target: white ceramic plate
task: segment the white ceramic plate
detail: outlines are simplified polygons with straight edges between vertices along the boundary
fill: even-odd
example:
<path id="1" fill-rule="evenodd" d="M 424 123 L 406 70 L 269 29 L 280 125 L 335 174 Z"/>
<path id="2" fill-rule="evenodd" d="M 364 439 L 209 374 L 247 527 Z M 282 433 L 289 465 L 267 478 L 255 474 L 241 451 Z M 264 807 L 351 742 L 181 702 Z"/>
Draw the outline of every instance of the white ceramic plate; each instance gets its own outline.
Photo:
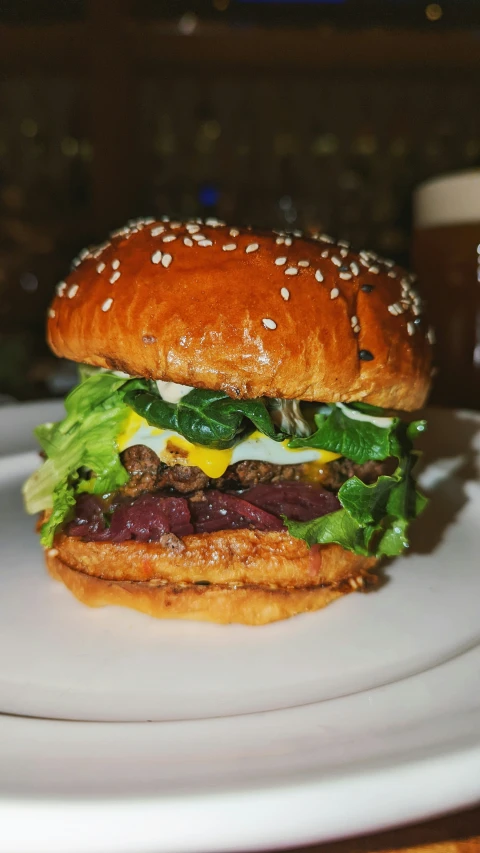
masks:
<path id="1" fill-rule="evenodd" d="M 480 559 L 479 416 L 431 411 L 430 454 L 422 478 L 432 495 L 430 507 L 417 527 L 411 556 L 387 567 L 388 582 L 375 595 L 351 595 L 321 612 L 258 629 L 161 622 L 122 609 L 87 610 L 46 576 L 30 520 L 22 515 L 17 486 L 35 463 L 22 438 L 21 453 L 13 457 L 16 410 L 0 418 L 0 488 L 0 711 L 55 719 L 43 720 L 4 716 L 0 724 L 0 825 L 10 851 L 148 851 L 257 849 L 337 837 L 422 817 L 480 799 Z M 50 408 L 21 407 L 23 430 L 29 416 L 36 422 L 52 418 Z M 69 722 L 65 719 L 113 721 L 117 723 Z"/>

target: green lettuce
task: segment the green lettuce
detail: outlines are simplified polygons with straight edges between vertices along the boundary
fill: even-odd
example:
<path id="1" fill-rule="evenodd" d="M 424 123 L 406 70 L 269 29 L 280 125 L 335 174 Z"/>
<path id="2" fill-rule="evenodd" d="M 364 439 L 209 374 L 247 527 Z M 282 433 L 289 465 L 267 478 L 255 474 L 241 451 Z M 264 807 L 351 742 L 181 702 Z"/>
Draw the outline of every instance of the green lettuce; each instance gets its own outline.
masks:
<path id="1" fill-rule="evenodd" d="M 23 489 L 24 502 L 28 512 L 34 514 L 48 509 L 52 510 L 48 521 L 42 526 L 41 539 L 43 545 L 50 546 L 56 529 L 67 517 L 78 493 L 86 490 L 96 494 L 105 494 L 120 488 L 128 479 L 128 475 L 121 463 L 118 451 L 117 438 L 127 417 L 131 411 L 125 401 L 126 394 L 131 390 L 149 386 L 142 380 L 126 380 L 111 373 L 97 373 L 82 381 L 65 399 L 66 417 L 60 423 L 40 425 L 34 432 L 47 458 L 25 483 Z M 88 479 L 81 476 L 84 469 L 88 474 Z"/>
<path id="2" fill-rule="evenodd" d="M 308 522 L 297 522 L 283 519 L 291 535 L 305 540 L 308 545 L 335 543 L 358 554 L 368 556 L 393 556 L 403 553 L 408 547 L 407 533 L 409 524 L 425 507 L 426 499 L 417 489 L 412 471 L 418 456 L 413 447 L 413 439 L 425 430 L 427 424 L 422 420 L 406 424 L 398 418 L 392 418 L 389 426 L 380 427 L 369 421 L 354 420 L 335 406 L 329 414 L 316 416 L 317 432 L 308 439 L 293 439 L 288 446 L 315 446 L 341 453 L 361 465 L 369 459 L 381 461 L 394 456 L 399 461 L 392 476 L 381 475 L 374 484 L 368 485 L 355 476 L 346 481 L 337 494 L 343 509 Z M 369 411 L 370 406 L 354 404 L 353 408 L 366 414 L 383 415 L 382 410 Z"/>

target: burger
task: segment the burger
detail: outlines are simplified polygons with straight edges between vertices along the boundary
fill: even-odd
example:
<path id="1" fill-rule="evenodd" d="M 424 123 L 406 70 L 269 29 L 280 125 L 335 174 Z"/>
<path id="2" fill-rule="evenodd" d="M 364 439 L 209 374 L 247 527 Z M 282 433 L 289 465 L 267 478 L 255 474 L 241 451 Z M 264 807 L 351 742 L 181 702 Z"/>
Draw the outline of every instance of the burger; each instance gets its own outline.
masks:
<path id="1" fill-rule="evenodd" d="M 422 407 L 429 389 L 432 339 L 412 277 L 393 262 L 368 251 L 354 252 L 347 243 L 322 234 L 267 232 L 231 227 L 216 219 L 177 221 L 167 218 L 133 220 L 102 245 L 81 251 L 67 278 L 58 285 L 47 318 L 48 343 L 56 355 L 79 363 L 79 383 L 65 399 L 65 419 L 35 429 L 44 461 L 23 487 L 26 510 L 40 516 L 39 529 L 48 571 L 87 606 L 124 605 L 154 616 L 258 625 L 319 609 L 346 593 L 374 588 L 378 560 L 406 552 L 409 523 L 425 506 L 412 474 L 417 455 L 413 444 L 426 422 L 399 415 Z"/>

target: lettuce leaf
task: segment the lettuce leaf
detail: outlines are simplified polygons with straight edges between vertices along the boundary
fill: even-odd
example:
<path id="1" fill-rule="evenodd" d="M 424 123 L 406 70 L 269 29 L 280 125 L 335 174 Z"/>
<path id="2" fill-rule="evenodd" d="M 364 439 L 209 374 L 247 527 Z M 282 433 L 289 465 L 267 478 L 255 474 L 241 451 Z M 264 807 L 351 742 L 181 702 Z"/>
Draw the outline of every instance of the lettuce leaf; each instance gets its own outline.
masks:
<path id="1" fill-rule="evenodd" d="M 265 403 L 262 399 L 233 400 L 225 392 L 193 389 L 175 404 L 164 401 L 157 394 L 140 390 L 128 392 L 125 400 L 137 414 L 146 419 L 150 425 L 159 428 L 174 430 L 193 443 L 220 449 L 228 448 L 238 441 L 240 436 L 255 427 L 265 435 L 277 441 L 284 440 L 286 436 L 275 428 Z"/>
<path id="2" fill-rule="evenodd" d="M 143 380 L 126 380 L 109 373 L 96 373 L 79 384 L 65 399 L 66 417 L 60 423 L 43 425 L 34 430 L 37 438 L 47 457 L 46 461 L 31 476 L 24 485 L 23 493 L 26 510 L 31 514 L 51 509 L 50 517 L 42 527 L 41 540 L 43 545 L 50 546 L 56 529 L 67 517 L 75 501 L 75 496 L 81 491 L 89 491 L 98 494 L 108 493 L 122 486 L 128 479 L 128 475 L 121 463 L 116 440 L 130 411 L 124 397 L 129 391 L 148 386 Z M 81 475 L 82 469 L 89 470 L 89 479 L 83 479 Z"/>
<path id="3" fill-rule="evenodd" d="M 357 477 L 352 477 L 341 486 L 338 495 L 342 508 L 336 512 L 309 522 L 295 522 L 283 519 L 291 535 L 305 540 L 309 546 L 316 544 L 335 543 L 360 555 L 383 556 L 393 556 L 403 553 L 408 547 L 407 531 L 410 521 L 422 512 L 427 502 L 425 497 L 417 490 L 412 471 L 418 456 L 413 450 L 413 438 L 425 429 L 425 421 L 417 421 L 408 425 L 395 418 L 391 428 L 382 430 L 387 434 L 388 441 L 384 447 L 385 457 L 396 456 L 398 460 L 397 468 L 391 476 L 380 476 L 375 483 L 369 486 Z M 372 435 L 369 423 L 351 420 L 350 435 L 342 437 L 344 444 L 349 444 L 359 460 L 364 461 L 362 448 L 367 435 Z M 378 442 L 375 451 L 380 454 Z"/>

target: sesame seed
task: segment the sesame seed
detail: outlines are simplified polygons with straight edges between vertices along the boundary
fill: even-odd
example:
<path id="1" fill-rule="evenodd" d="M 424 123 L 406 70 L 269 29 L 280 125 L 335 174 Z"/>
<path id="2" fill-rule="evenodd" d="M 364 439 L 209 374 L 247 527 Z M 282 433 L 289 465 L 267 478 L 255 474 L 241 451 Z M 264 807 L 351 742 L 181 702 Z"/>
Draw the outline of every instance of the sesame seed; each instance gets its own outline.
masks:
<path id="1" fill-rule="evenodd" d="M 280 236 L 276 238 L 275 242 L 277 245 L 281 245 L 285 243 L 285 238 L 281 236 Z"/>
<path id="2" fill-rule="evenodd" d="M 291 237 L 286 237 L 285 240 L 285 245 L 287 246 L 291 246 L 293 242 L 293 241 Z"/>
<path id="3" fill-rule="evenodd" d="M 56 315 L 56 313 L 54 309 L 50 308 L 48 312 L 48 316 L 53 319 Z"/>
<path id="4" fill-rule="evenodd" d="M 303 232 L 302 231 L 297 229 L 292 232 L 293 234 L 293 236 L 300 238 L 303 236 Z"/>
<path id="5" fill-rule="evenodd" d="M 200 230 L 200 226 L 197 224 L 187 224 L 186 229 L 191 235 L 198 233 Z"/>
<path id="6" fill-rule="evenodd" d="M 258 250 L 259 246 L 259 244 L 257 243 L 252 243 L 247 246 L 245 250 L 246 253 L 250 253 L 255 251 Z"/>
<path id="7" fill-rule="evenodd" d="M 224 221 L 216 218 L 209 218 L 205 220 L 205 224 L 210 226 L 213 227 L 223 227 L 227 224 Z"/>
<path id="8" fill-rule="evenodd" d="M 372 291 L 374 290 L 374 286 L 370 284 L 363 284 L 360 289 L 364 292 L 367 293 L 373 292 Z"/>
<path id="9" fill-rule="evenodd" d="M 356 326 L 358 323 L 358 317 L 355 315 L 354 314 L 351 318 L 351 323 L 352 327 Z"/>
<path id="10" fill-rule="evenodd" d="M 57 556 L 59 552 L 58 549 L 54 548 L 50 548 L 48 551 L 48 555 L 51 557 L 55 557 Z"/>
<path id="11" fill-rule="evenodd" d="M 194 244 L 193 240 L 191 238 L 187 237 L 186 236 L 183 240 L 183 243 L 187 246 L 192 247 Z"/>
<path id="12" fill-rule="evenodd" d="M 199 241 L 198 241 L 197 245 L 201 247 L 208 247 L 213 245 L 213 243 L 211 240 L 207 239 L 203 239 Z"/>
<path id="13" fill-rule="evenodd" d="M 383 264 L 389 268 L 391 268 L 395 266 L 395 261 L 391 259 L 384 259 Z"/>
<path id="14" fill-rule="evenodd" d="M 96 247 L 95 251 L 93 254 L 93 258 L 98 258 L 109 245 L 109 244 L 110 243 L 106 242 Z"/>
<path id="15" fill-rule="evenodd" d="M 333 244 L 335 243 L 335 240 L 329 235 L 324 233 L 322 234 L 321 234 L 319 238 L 321 241 Z"/>
<path id="16" fill-rule="evenodd" d="M 321 257 L 324 258 L 329 258 L 329 251 L 327 250 L 325 250 L 321 252 Z"/>
<path id="17" fill-rule="evenodd" d="M 299 274 L 298 273 L 298 269 L 295 267 L 288 267 L 284 270 L 284 274 L 287 275 L 291 276 Z"/>
<path id="18" fill-rule="evenodd" d="M 102 273 L 105 269 L 106 267 L 105 263 L 101 262 L 96 266 L 96 270 L 98 274 Z"/>
<path id="19" fill-rule="evenodd" d="M 239 230 L 235 228 L 231 228 L 229 231 L 229 235 L 233 237 L 235 237 L 239 236 L 240 232 Z"/>
<path id="20" fill-rule="evenodd" d="M 287 262 L 287 258 L 285 257 L 279 257 L 275 259 L 275 264 L 280 266 L 285 264 Z"/>
<path id="21" fill-rule="evenodd" d="M 177 239 L 176 235 L 172 234 L 168 235 L 167 235 L 162 238 L 162 242 L 166 243 L 175 241 Z"/>
<path id="22" fill-rule="evenodd" d="M 264 327 L 271 330 L 275 330 L 277 327 L 277 325 L 275 321 L 269 318 L 265 318 L 261 320 Z"/>
<path id="23" fill-rule="evenodd" d="M 223 245 L 222 249 L 224 250 L 222 251 L 232 251 L 236 249 L 237 248 L 237 244 L 233 243 L 230 243 Z"/>
<path id="24" fill-rule="evenodd" d="M 330 292 L 330 297 L 332 300 L 338 297 L 340 292 L 338 288 L 333 288 Z"/>
<path id="25" fill-rule="evenodd" d="M 356 579 L 350 578 L 349 581 L 350 586 L 355 590 L 357 589 L 357 584 L 355 580 Z"/>
<path id="26" fill-rule="evenodd" d="M 164 254 L 161 261 L 162 265 L 166 268 L 168 268 L 173 260 L 172 255 L 168 254 Z"/>
<path id="27" fill-rule="evenodd" d="M 282 298 L 286 301 L 288 301 L 290 297 L 290 292 L 286 287 L 282 287 L 280 291 Z"/>
<path id="28" fill-rule="evenodd" d="M 119 259 L 114 259 L 111 264 L 112 268 L 115 270 L 119 269 L 120 263 Z"/>
<path id="29" fill-rule="evenodd" d="M 407 325 L 407 330 L 409 335 L 412 336 L 414 335 L 415 331 L 415 327 L 413 323 L 412 322 L 408 322 Z"/>
<path id="30" fill-rule="evenodd" d="M 342 258 L 343 258 L 347 257 L 348 253 L 348 250 L 344 248 L 343 247 L 340 251 L 340 254 Z"/>
<path id="31" fill-rule="evenodd" d="M 119 271 L 117 271 L 113 273 L 109 280 L 110 283 L 113 284 L 120 278 L 121 274 Z"/>
<path id="32" fill-rule="evenodd" d="M 89 257 L 90 255 L 90 250 L 85 248 L 79 252 L 78 259 L 79 257 L 80 262 Z"/>
<path id="33" fill-rule="evenodd" d="M 339 278 L 343 280 L 351 280 L 352 278 L 352 274 L 349 272 L 345 272 L 343 271 L 339 273 Z"/>
<path id="34" fill-rule="evenodd" d="M 360 325 L 358 323 L 353 329 L 353 330 L 355 334 L 359 334 L 361 329 Z"/>
<path id="35" fill-rule="evenodd" d="M 347 240 L 341 239 L 337 241 L 337 245 L 346 249 L 348 249 L 350 248 L 350 244 Z"/>
<path id="36" fill-rule="evenodd" d="M 359 359 L 363 361 L 370 361 L 374 360 L 374 355 L 369 351 L 364 349 L 360 349 L 358 355 L 359 355 Z"/>
<path id="37" fill-rule="evenodd" d="M 153 217 L 145 217 L 143 220 L 143 224 L 145 225 L 149 225 L 153 223 L 155 220 L 155 218 Z"/>
<path id="38" fill-rule="evenodd" d="M 395 304 L 394 304 L 387 306 L 387 309 L 392 315 L 397 316 L 398 312 Z"/>
<path id="39" fill-rule="evenodd" d="M 150 232 L 153 237 L 159 236 L 161 234 L 165 231 L 165 226 L 161 225 L 156 227 L 150 230 L 152 231 Z"/>
<path id="40" fill-rule="evenodd" d="M 121 236 L 125 236 L 129 235 L 130 231 L 130 228 L 126 227 L 122 227 L 122 228 L 116 230 L 112 232 L 110 232 L 110 237 L 112 238 L 116 238 Z"/>
<path id="41" fill-rule="evenodd" d="M 370 264 L 370 260 L 368 259 L 366 259 L 360 256 L 359 258 L 360 262 L 360 264 L 364 267 L 369 268 Z"/>
<path id="42" fill-rule="evenodd" d="M 168 215 L 164 215 L 161 217 L 161 221 L 164 222 L 168 222 L 170 221 L 170 217 Z"/>
<path id="43" fill-rule="evenodd" d="M 158 264 L 161 262 L 162 256 L 162 252 L 158 249 L 151 257 L 151 262 L 154 264 Z"/>
<path id="44" fill-rule="evenodd" d="M 68 290 L 67 295 L 70 299 L 74 297 L 78 291 L 79 290 L 79 286 L 77 284 L 73 284 Z"/>
<path id="45" fill-rule="evenodd" d="M 199 242 L 206 239 L 205 235 L 204 235 L 200 233 L 192 233 L 192 238 L 197 242 Z"/>
<path id="46" fill-rule="evenodd" d="M 336 256 L 332 256 L 331 259 L 332 263 L 336 266 L 338 267 L 342 266 L 342 264 L 341 259 Z"/>
<path id="47" fill-rule="evenodd" d="M 322 282 L 324 281 L 324 277 L 320 269 L 317 269 L 315 273 L 315 278 L 318 282 Z"/>
<path id="48" fill-rule="evenodd" d="M 389 276 L 387 277 L 393 278 L 393 279 L 397 277 L 397 275 L 395 271 L 389 271 L 387 275 Z"/>
<path id="49" fill-rule="evenodd" d="M 350 263 L 350 268 L 353 274 L 357 276 L 360 274 L 360 268 L 358 264 L 354 261 Z"/>
<path id="50" fill-rule="evenodd" d="M 170 222 L 170 228 L 172 229 L 176 229 L 180 228 L 182 223 L 177 221 L 174 221 Z"/>
<path id="51" fill-rule="evenodd" d="M 416 305 L 413 305 L 411 311 L 412 309 L 412 313 L 416 316 L 418 316 L 422 314 L 422 311 L 420 307 Z"/>
<path id="52" fill-rule="evenodd" d="M 373 265 L 368 268 L 368 272 L 375 274 L 377 274 L 380 272 L 380 268 L 376 265 Z"/>
<path id="53" fill-rule="evenodd" d="M 113 299 L 110 297 L 103 302 L 101 309 L 103 312 L 107 312 L 111 307 L 113 303 Z"/>
<path id="54" fill-rule="evenodd" d="M 310 262 L 307 260 L 302 260 L 298 261 L 298 266 L 302 267 L 307 268 L 310 266 Z"/>
<path id="55" fill-rule="evenodd" d="M 64 295 L 66 288 L 67 287 L 66 282 L 62 281 L 57 284 L 56 288 L 56 292 L 59 297 L 61 297 Z"/>

